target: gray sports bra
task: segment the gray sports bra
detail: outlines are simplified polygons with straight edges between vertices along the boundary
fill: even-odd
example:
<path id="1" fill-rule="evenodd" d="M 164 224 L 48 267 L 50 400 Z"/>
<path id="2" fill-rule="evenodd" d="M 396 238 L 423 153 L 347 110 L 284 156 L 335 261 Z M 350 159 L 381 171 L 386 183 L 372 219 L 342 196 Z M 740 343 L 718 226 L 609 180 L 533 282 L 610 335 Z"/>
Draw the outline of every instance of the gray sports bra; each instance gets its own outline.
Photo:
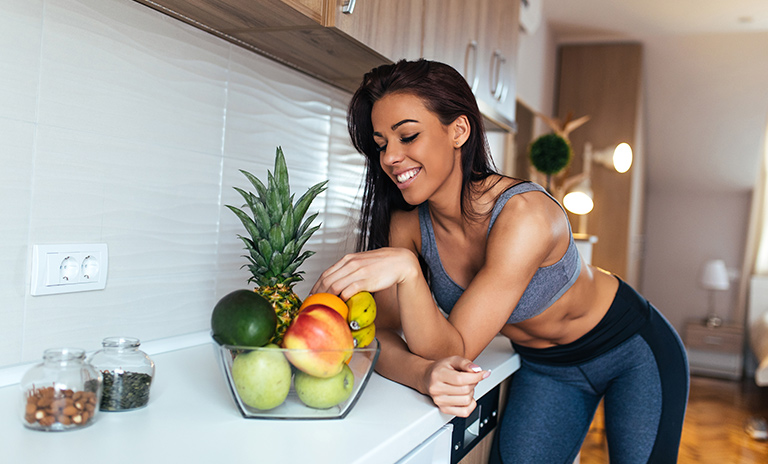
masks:
<path id="1" fill-rule="evenodd" d="M 569 222 L 570 243 L 561 260 L 549 266 L 539 268 L 535 273 L 507 322 L 512 323 L 520 322 L 538 315 L 550 306 L 570 288 L 579 276 L 581 260 L 572 235 Z M 448 314 L 465 290 L 449 277 L 442 265 L 436 245 L 433 227 L 426 201 L 418 207 L 421 235 L 421 253 L 431 272 L 431 288 L 438 305 Z M 488 232 L 489 233 L 506 202 L 514 195 L 532 191 L 541 191 L 556 201 L 543 187 L 531 182 L 522 182 L 511 187 L 500 195 L 492 211 Z"/>

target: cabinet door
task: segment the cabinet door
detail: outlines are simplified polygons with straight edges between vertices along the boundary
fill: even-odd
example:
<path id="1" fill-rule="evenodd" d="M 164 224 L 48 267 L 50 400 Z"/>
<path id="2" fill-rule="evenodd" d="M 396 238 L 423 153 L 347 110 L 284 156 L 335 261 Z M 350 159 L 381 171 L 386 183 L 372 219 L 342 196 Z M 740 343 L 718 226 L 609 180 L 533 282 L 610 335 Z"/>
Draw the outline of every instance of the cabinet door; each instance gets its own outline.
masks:
<path id="1" fill-rule="evenodd" d="M 451 424 L 446 424 L 426 440 L 398 461 L 397 464 L 424 464 L 447 463 L 451 462 L 452 430 L 453 428 Z"/>
<path id="2" fill-rule="evenodd" d="M 519 24 L 520 0 L 498 0 L 500 22 L 498 29 L 497 43 L 499 54 L 502 58 L 499 68 L 500 69 L 498 79 L 500 86 L 494 94 L 496 102 L 496 108 L 502 116 L 511 121 L 515 121 L 516 99 L 516 84 L 517 62 L 519 33 L 520 29 Z"/>
<path id="3" fill-rule="evenodd" d="M 481 78 L 477 86 L 476 94 L 480 100 L 490 105 L 491 117 L 497 115 L 509 121 L 514 121 L 515 111 L 515 79 L 517 52 L 517 43 L 519 27 L 519 0 L 484 0 L 476 3 L 480 11 L 480 18 L 483 25 L 480 29 L 481 34 L 478 39 L 480 54 L 479 62 Z"/>
<path id="4" fill-rule="evenodd" d="M 462 74 L 473 89 L 476 90 L 480 79 L 478 31 L 480 26 L 479 17 L 480 10 L 477 5 L 488 1 L 482 0 L 470 2 L 463 0 L 424 0 L 424 20 L 423 57 L 430 60 L 440 61 L 452 66 Z"/>
<path id="5" fill-rule="evenodd" d="M 346 0 L 336 0 L 335 18 L 334 25 L 339 30 L 392 61 L 403 59 L 418 59 L 421 55 L 423 0 L 357 0 L 352 13 L 345 13 L 341 10 Z"/>
<path id="6" fill-rule="evenodd" d="M 475 0 L 471 2 L 464 0 L 425 0 L 423 54 L 425 58 L 446 62 L 460 71 L 472 88 L 485 115 L 506 127 L 512 124 L 515 112 L 515 77 L 517 41 L 519 26 L 519 0 Z"/>

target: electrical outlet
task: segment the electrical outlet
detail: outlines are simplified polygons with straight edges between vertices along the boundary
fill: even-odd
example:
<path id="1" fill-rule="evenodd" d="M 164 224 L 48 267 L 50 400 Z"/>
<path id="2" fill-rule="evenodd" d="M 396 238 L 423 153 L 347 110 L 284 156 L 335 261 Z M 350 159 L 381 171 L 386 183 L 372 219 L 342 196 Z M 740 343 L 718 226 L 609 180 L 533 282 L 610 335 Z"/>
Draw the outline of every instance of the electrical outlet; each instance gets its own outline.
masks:
<path id="1" fill-rule="evenodd" d="M 32 260 L 31 295 L 36 296 L 63 293 L 79 292 L 104 289 L 106 284 L 108 265 L 108 250 L 106 244 L 66 244 L 62 245 L 34 245 Z"/>

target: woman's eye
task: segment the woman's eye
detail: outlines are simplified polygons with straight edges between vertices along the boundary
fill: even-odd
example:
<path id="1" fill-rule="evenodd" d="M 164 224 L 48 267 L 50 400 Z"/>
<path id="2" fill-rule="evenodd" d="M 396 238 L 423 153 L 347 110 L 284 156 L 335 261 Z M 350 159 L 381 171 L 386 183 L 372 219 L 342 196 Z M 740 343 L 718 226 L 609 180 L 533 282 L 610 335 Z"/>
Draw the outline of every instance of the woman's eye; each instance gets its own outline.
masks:
<path id="1" fill-rule="evenodd" d="M 387 146 L 388 145 L 378 146 L 378 144 L 375 148 L 378 153 L 381 153 L 385 151 Z"/>
<path id="2" fill-rule="evenodd" d="M 401 138 L 401 142 L 406 144 L 412 142 L 417 138 L 419 134 L 418 133 L 411 136 Z"/>

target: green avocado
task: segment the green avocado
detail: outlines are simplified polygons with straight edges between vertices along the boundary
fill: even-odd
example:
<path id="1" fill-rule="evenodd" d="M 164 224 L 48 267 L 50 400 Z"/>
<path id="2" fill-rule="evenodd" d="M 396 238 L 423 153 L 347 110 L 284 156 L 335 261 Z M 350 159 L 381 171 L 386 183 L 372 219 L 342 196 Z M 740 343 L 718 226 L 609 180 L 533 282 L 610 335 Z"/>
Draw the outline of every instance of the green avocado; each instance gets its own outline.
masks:
<path id="1" fill-rule="evenodd" d="M 214 307 L 211 318 L 211 327 L 214 339 L 220 344 L 257 347 L 265 346 L 275 335 L 277 323 L 277 317 L 271 304 L 262 296 L 251 290 L 242 289 L 234 291 L 222 297 Z"/>

